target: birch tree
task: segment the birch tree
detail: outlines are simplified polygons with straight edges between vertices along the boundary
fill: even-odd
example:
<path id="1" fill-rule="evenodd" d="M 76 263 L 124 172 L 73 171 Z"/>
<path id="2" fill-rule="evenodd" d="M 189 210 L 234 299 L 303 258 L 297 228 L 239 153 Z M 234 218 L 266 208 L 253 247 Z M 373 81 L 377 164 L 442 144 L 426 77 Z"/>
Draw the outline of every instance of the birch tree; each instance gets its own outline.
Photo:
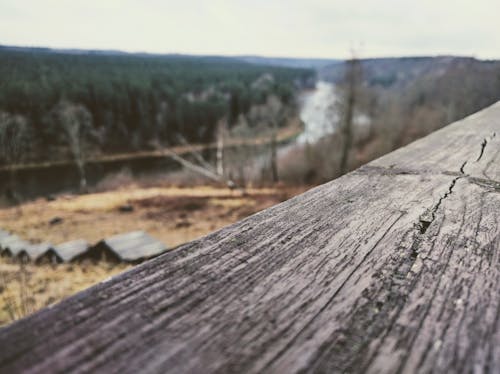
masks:
<path id="1" fill-rule="evenodd" d="M 16 165 L 20 163 L 28 148 L 28 128 L 27 121 L 23 116 L 10 114 L 5 112 L 0 112 L 0 158 L 8 169 L 9 179 L 5 193 L 7 197 L 15 203 L 18 203 L 20 199 L 16 191 L 15 174 Z"/>
<path id="2" fill-rule="evenodd" d="M 82 105 L 71 103 L 67 101 L 61 101 L 57 106 L 54 113 L 57 120 L 64 135 L 78 170 L 80 191 L 84 193 L 87 189 L 87 182 L 85 168 L 86 158 L 86 154 L 88 146 L 87 142 L 92 130 L 92 118 L 90 112 Z"/>

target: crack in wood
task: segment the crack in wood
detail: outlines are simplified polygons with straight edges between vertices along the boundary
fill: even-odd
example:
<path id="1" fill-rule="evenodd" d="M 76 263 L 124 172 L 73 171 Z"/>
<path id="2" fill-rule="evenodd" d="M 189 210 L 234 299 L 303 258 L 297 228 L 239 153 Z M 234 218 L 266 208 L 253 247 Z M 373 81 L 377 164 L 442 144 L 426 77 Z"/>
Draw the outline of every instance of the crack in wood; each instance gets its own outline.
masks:
<path id="1" fill-rule="evenodd" d="M 439 200 L 432 210 L 429 210 L 420 217 L 418 226 L 420 234 L 425 234 L 429 227 L 436 217 L 436 213 L 443 201 L 451 195 L 457 181 L 462 178 L 466 178 L 470 181 L 482 187 L 485 187 L 491 189 L 496 192 L 500 192 L 500 183 L 495 181 L 472 177 L 466 174 L 465 173 L 465 167 L 469 161 L 464 161 L 459 170 L 461 175 L 453 179 L 448 190 Z M 486 147 L 488 143 L 488 139 L 485 137 L 481 143 L 480 153 L 476 161 L 476 162 L 480 161 L 483 156 Z M 496 137 L 496 132 L 493 132 L 489 139 L 491 140 Z"/>
<path id="2" fill-rule="evenodd" d="M 418 226 L 419 230 L 422 235 L 426 233 L 429 227 L 436 218 L 436 214 L 443 201 L 447 199 L 451 195 L 456 184 L 459 179 L 464 178 L 464 176 L 460 176 L 453 179 L 447 191 L 438 201 L 433 208 L 428 210 L 420 217 Z"/>
<path id="3" fill-rule="evenodd" d="M 484 139 L 483 140 L 481 144 L 481 148 L 480 153 L 476 161 L 476 162 L 480 161 L 484 153 L 485 148 L 487 144 L 487 140 L 486 138 Z"/>
<path id="4" fill-rule="evenodd" d="M 465 161 L 460 168 L 460 172 L 461 174 L 465 174 L 465 173 L 464 169 L 467 163 L 467 161 Z"/>
<path id="5" fill-rule="evenodd" d="M 484 138 L 481 144 L 481 148 L 479 156 L 476 161 L 476 162 L 480 161 L 484 153 L 484 151 L 488 143 L 488 142 L 487 138 Z M 491 136 L 490 135 L 490 140 L 493 140 L 494 137 L 495 139 L 496 133 L 497 132 L 493 132 Z"/>

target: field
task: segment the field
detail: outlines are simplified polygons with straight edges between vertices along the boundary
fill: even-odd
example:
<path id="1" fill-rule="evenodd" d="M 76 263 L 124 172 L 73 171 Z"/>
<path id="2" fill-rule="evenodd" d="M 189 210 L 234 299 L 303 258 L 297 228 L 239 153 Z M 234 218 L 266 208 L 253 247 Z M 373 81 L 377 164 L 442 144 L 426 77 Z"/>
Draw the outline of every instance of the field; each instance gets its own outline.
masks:
<path id="1" fill-rule="evenodd" d="M 305 189 L 273 188 L 248 189 L 244 193 L 227 189 L 205 186 L 188 188 L 170 187 L 143 188 L 135 186 L 130 186 L 115 191 L 78 195 L 61 196 L 54 200 L 39 199 L 16 207 L 0 209 L 0 227 L 33 242 L 47 241 L 56 244 L 75 239 L 83 238 L 93 244 L 106 237 L 138 229 L 146 231 L 172 248 L 205 235 L 254 213 L 292 197 Z M 46 265 L 21 264 L 8 258 L 1 258 L 0 263 L 0 324 L 4 324 L 51 304 L 131 267 L 127 264 L 85 263 Z"/>

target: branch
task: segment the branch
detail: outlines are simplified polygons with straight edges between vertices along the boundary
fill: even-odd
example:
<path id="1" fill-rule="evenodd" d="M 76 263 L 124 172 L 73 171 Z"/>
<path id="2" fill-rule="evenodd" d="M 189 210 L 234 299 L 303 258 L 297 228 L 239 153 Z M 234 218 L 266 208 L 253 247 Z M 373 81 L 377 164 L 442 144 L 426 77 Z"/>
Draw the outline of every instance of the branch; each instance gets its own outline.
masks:
<path id="1" fill-rule="evenodd" d="M 208 162 L 204 159 L 200 152 L 194 149 L 190 149 L 189 151 L 203 167 L 218 175 L 214 167 Z M 184 137 L 180 134 L 176 134 L 176 138 L 184 145 L 189 146 L 189 144 Z"/>
<path id="2" fill-rule="evenodd" d="M 183 166 L 208 178 L 217 182 L 224 182 L 228 188 L 233 189 L 239 189 L 244 192 L 244 190 L 236 185 L 232 180 L 229 180 L 222 176 L 212 171 L 195 164 L 181 157 L 171 150 L 167 148 L 163 150 L 166 152 L 167 156 L 178 162 Z"/>

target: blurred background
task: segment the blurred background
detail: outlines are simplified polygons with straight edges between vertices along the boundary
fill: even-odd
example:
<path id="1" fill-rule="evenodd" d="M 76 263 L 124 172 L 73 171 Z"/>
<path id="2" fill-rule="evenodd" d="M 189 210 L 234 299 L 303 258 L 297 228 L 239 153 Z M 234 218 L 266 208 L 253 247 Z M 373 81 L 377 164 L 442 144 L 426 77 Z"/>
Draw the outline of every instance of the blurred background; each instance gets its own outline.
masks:
<path id="1" fill-rule="evenodd" d="M 107 237 L 136 230 L 147 232 L 170 249 L 197 238 L 332 179 L 500 100 L 500 28 L 496 19 L 500 8 L 498 1 L 358 1 L 292 0 L 286 3 L 275 1 L 113 1 L 26 1 L 0 0 L 0 229 L 6 233 L 0 240 L 0 325 L 17 319 L 134 265 L 123 261 L 91 260 L 84 258 L 66 262 L 58 257 L 35 255 L 23 247 L 43 243 L 47 250 L 76 239 L 84 239 L 90 248 Z M 20 239 L 17 251 L 8 246 Z"/>

